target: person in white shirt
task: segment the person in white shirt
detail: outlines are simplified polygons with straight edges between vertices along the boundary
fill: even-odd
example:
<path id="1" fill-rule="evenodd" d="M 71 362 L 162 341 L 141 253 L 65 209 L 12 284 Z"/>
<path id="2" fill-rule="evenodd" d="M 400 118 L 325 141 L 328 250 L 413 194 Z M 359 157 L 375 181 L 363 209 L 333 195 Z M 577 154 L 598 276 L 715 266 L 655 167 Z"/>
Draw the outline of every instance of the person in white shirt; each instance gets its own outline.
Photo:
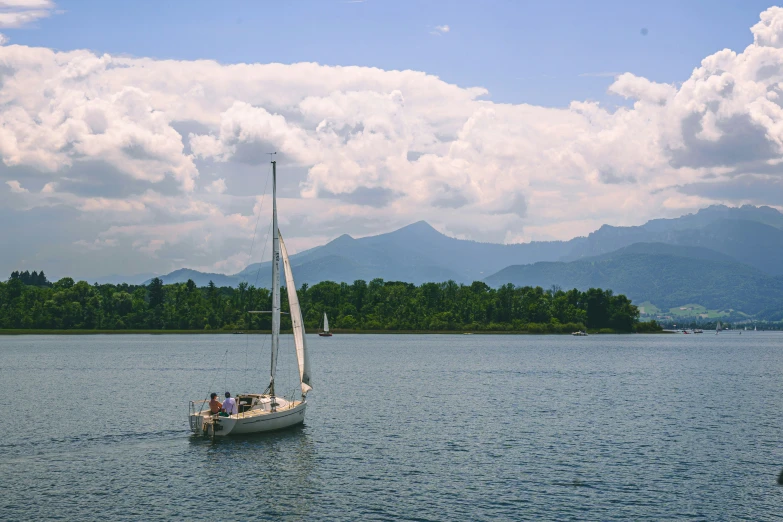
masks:
<path id="1" fill-rule="evenodd" d="M 229 415 L 236 414 L 238 413 L 238 409 L 237 404 L 235 399 L 230 396 L 232 395 L 228 392 L 225 392 L 225 396 L 226 398 L 222 404 L 222 411 Z"/>

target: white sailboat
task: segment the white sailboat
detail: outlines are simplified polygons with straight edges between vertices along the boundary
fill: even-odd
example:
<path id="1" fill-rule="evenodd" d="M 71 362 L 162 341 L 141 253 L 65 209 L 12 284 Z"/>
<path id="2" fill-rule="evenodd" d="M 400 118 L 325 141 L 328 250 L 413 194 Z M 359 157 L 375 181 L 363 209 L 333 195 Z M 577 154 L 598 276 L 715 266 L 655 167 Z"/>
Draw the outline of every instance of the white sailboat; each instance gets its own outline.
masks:
<path id="1" fill-rule="evenodd" d="M 258 311 L 249 313 L 272 313 L 272 323 L 270 380 L 268 387 L 264 392 L 237 395 L 238 412 L 227 416 L 212 415 L 206 401 L 191 401 L 189 418 L 191 431 L 213 437 L 269 431 L 286 428 L 303 422 L 307 404 L 306 395 L 312 389 L 304 326 L 296 288 L 288 255 L 283 239 L 278 229 L 276 199 L 276 162 L 272 160 L 273 174 L 272 193 L 273 197 L 272 312 L 262 312 Z M 275 395 L 275 376 L 279 343 L 281 308 L 279 263 L 282 256 L 300 379 L 301 398 L 297 400 L 294 396 L 289 400 Z"/>
<path id="2" fill-rule="evenodd" d="M 717 336 L 721 329 L 721 324 L 719 320 L 717 323 L 716 330 L 716 334 Z"/>
<path id="3" fill-rule="evenodd" d="M 329 325 L 327 315 L 324 311 L 323 328 L 323 332 L 319 333 L 319 336 L 325 337 L 329 337 L 333 335 L 329 332 Z"/>

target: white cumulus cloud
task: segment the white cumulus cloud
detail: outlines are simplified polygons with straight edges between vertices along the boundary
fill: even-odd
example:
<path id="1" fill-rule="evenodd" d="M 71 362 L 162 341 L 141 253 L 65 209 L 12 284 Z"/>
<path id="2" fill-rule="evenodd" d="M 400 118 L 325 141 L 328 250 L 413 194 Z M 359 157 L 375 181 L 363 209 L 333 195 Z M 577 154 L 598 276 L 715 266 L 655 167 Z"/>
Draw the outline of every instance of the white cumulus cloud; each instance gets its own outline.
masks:
<path id="1" fill-rule="evenodd" d="M 485 241 L 563 239 L 587 233 L 604 223 L 627 226 L 665 215 L 677 215 L 714 202 L 782 204 L 767 200 L 774 191 L 758 190 L 758 196 L 693 194 L 694 187 L 723 186 L 741 179 L 758 187 L 783 186 L 783 49 L 778 44 L 783 34 L 783 10 L 771 7 L 752 28 L 754 43 L 742 51 L 723 50 L 705 58 L 681 84 L 662 84 L 630 73 L 618 74 L 608 91 L 631 101 L 633 105 L 607 109 L 596 102 L 574 101 L 566 109 L 491 102 L 482 87 L 463 88 L 423 72 L 318 65 L 313 63 L 224 65 L 210 60 L 176 61 L 15 46 L 0 47 L 0 67 L 8 71 L 0 88 L 0 176 L 15 194 L 37 186 L 16 204 L 31 208 L 66 207 L 87 215 L 101 216 L 99 237 L 78 237 L 90 245 L 109 244 L 170 263 L 159 271 L 185 265 L 227 270 L 246 261 L 244 254 L 253 235 L 263 182 L 258 182 L 272 151 L 278 151 L 279 182 L 288 183 L 280 198 L 281 226 L 292 244 L 303 249 L 345 232 L 357 235 L 382 232 L 423 218 L 449 234 Z M 201 171 L 215 172 L 217 179 L 196 189 Z"/>
<path id="2" fill-rule="evenodd" d="M 205 190 L 211 193 L 220 194 L 224 193 L 227 189 L 226 183 L 224 178 L 219 178 L 208 185 Z"/>
<path id="3" fill-rule="evenodd" d="M 41 19 L 46 18 L 52 15 L 55 7 L 55 3 L 49 0 L 0 0 L 0 28 L 18 28 L 35 22 Z"/>
<path id="4" fill-rule="evenodd" d="M 27 189 L 23 188 L 18 180 L 9 180 L 5 182 L 10 188 L 11 192 L 16 193 L 25 193 L 29 192 Z"/>

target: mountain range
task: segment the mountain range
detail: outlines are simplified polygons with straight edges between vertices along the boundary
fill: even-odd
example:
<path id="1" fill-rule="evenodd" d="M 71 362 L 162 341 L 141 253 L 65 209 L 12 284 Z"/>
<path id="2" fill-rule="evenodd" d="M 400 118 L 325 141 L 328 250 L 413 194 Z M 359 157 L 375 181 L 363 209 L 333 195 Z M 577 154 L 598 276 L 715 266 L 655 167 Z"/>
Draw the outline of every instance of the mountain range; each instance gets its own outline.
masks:
<path id="1" fill-rule="evenodd" d="M 457 239 L 443 235 L 423 220 L 389 233 L 361 238 L 342 235 L 327 244 L 290 256 L 297 284 L 325 281 L 348 282 L 378 278 L 416 283 L 452 280 L 463 283 L 483 280 L 492 286 L 505 284 L 574 287 L 582 289 L 597 286 L 624 293 L 636 302 L 649 301 L 660 307 L 676 306 L 684 303 L 698 303 L 712 309 L 733 308 L 751 314 L 775 314 L 783 309 L 783 215 L 772 207 L 729 207 L 717 205 L 677 218 L 652 220 L 640 226 L 620 227 L 605 225 L 587 236 L 564 241 L 551 241 L 504 245 Z M 181 269 L 161 277 L 165 283 L 184 282 L 191 278 L 200 287 L 212 281 L 219 286 L 235 286 L 244 281 L 256 286 L 269 286 L 271 277 L 271 263 L 253 263 L 237 274 L 210 274 L 188 269 Z"/>

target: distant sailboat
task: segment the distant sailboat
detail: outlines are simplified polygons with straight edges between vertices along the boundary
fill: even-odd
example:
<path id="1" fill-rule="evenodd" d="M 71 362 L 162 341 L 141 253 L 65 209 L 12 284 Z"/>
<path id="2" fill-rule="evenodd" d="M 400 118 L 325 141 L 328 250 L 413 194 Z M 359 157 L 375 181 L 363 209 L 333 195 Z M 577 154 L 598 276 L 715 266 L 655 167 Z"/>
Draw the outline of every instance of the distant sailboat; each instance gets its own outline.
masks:
<path id="1" fill-rule="evenodd" d="M 319 333 L 319 336 L 326 337 L 332 336 L 332 333 L 330 333 L 328 319 L 326 314 L 324 311 L 324 317 L 323 332 Z"/>
<path id="2" fill-rule="evenodd" d="M 720 321 L 717 322 L 716 331 L 716 335 L 718 334 L 721 329 L 721 325 Z"/>

